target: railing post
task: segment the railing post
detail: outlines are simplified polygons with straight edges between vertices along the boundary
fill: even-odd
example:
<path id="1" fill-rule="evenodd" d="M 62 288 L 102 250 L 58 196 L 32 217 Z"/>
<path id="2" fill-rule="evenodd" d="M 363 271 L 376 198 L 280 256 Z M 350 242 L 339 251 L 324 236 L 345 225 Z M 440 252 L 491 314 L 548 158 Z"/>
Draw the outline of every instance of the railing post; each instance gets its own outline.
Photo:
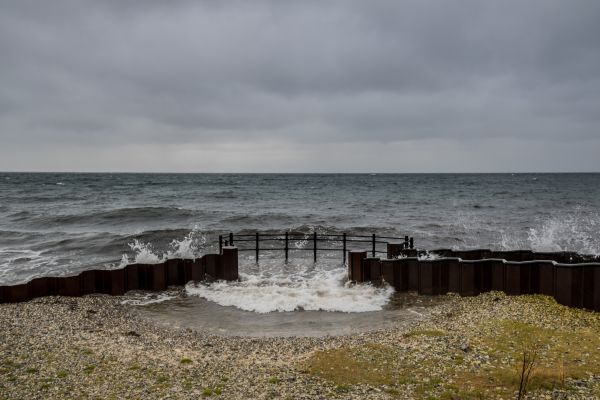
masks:
<path id="1" fill-rule="evenodd" d="M 289 247 L 288 245 L 289 241 L 289 237 L 288 232 L 285 232 L 285 257 L 286 263 L 288 260 L 288 251 Z"/>
<path id="2" fill-rule="evenodd" d="M 376 235 L 374 234 L 372 234 L 372 257 L 375 257 L 376 253 Z"/>
<path id="3" fill-rule="evenodd" d="M 223 253 L 222 252 L 223 244 L 223 236 L 221 235 L 219 235 L 219 254 Z"/>
<path id="4" fill-rule="evenodd" d="M 347 257 L 346 253 L 347 249 L 347 245 L 346 241 L 347 239 L 345 231 L 343 234 L 343 259 L 344 265 L 346 262 L 346 257 Z"/>
<path id="5" fill-rule="evenodd" d="M 257 231 L 255 236 L 256 238 L 255 248 L 256 258 L 256 263 L 260 262 L 259 261 L 259 234 Z"/>
<path id="6" fill-rule="evenodd" d="M 413 249 L 414 247 L 414 241 L 412 236 L 410 239 L 410 249 Z"/>
<path id="7" fill-rule="evenodd" d="M 409 237 L 407 234 L 405 237 L 404 244 L 404 248 L 407 249 L 409 248 Z"/>
<path id="8" fill-rule="evenodd" d="M 318 261 L 317 260 L 317 235 L 316 230 L 313 234 L 313 244 L 314 244 L 313 248 L 314 262 Z"/>
<path id="9" fill-rule="evenodd" d="M 230 246 L 234 246 L 234 239 L 233 232 L 230 232 L 229 237 L 229 244 Z"/>

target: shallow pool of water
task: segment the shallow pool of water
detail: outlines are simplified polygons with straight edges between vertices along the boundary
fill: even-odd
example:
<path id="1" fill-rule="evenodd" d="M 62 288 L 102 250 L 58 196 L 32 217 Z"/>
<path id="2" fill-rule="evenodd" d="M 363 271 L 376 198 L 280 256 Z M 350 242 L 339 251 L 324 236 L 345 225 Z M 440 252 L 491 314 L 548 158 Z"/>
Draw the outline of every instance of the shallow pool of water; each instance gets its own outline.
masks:
<path id="1" fill-rule="evenodd" d="M 357 312 L 301 311 L 258 313 L 244 310 L 230 306 L 223 306 L 196 296 L 177 295 L 163 301 L 142 305 L 132 305 L 142 316 L 151 320 L 160 325 L 175 328 L 188 328 L 213 334 L 230 336 L 271 337 L 314 337 L 332 335 L 344 335 L 402 326 L 410 323 L 428 318 L 435 306 L 448 300 L 446 296 L 424 296 L 411 293 L 395 293 L 388 304 L 381 311 Z"/>

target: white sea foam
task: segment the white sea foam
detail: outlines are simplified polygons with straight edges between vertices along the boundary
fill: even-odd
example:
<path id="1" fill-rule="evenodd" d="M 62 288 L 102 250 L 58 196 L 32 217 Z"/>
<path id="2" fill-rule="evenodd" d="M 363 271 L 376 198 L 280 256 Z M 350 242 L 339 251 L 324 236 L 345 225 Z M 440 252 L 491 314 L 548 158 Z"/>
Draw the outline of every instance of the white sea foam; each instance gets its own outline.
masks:
<path id="1" fill-rule="evenodd" d="M 165 251 L 159 251 L 155 249 L 153 244 L 149 242 L 143 242 L 136 239 L 128 245 L 134 253 L 131 259 L 126 253 L 122 255 L 120 266 L 124 266 L 132 262 L 137 263 L 154 264 L 162 262 L 168 259 L 177 258 L 186 258 L 191 259 L 201 256 L 205 248 L 207 240 L 205 235 L 201 232 L 199 228 L 195 227 L 192 231 L 181 240 L 173 239 Z"/>
<path id="2" fill-rule="evenodd" d="M 528 232 L 528 240 L 531 248 L 538 251 L 577 251 L 584 254 L 600 255 L 600 236 L 598 235 L 600 228 L 600 214 L 581 213 L 577 208 L 576 212 L 558 217 L 549 219 L 543 222 L 540 227 L 534 228 L 530 228 Z"/>
<path id="3" fill-rule="evenodd" d="M 429 251 L 425 251 L 425 253 L 418 255 L 418 259 L 421 260 L 435 260 L 440 258 L 439 254 L 431 253 Z"/>
<path id="4" fill-rule="evenodd" d="M 142 306 L 159 303 L 173 299 L 177 297 L 177 292 L 161 292 L 159 293 L 149 293 L 134 295 L 130 298 L 124 300 L 120 303 L 123 304 L 138 306 Z"/>
<path id="5" fill-rule="evenodd" d="M 530 249 L 541 252 L 564 251 L 575 251 L 583 254 L 600 255 L 600 214 L 596 212 L 585 212 L 580 207 L 558 216 L 541 220 L 533 227 L 528 228 L 525 236 L 504 230 L 500 231 L 500 247 L 505 250 L 522 249 Z"/>
<path id="6" fill-rule="evenodd" d="M 345 268 L 337 268 L 332 270 L 323 270 L 303 271 L 299 273 L 286 273 L 272 274 L 268 273 L 248 274 L 240 274 L 240 282 L 230 282 L 220 281 L 209 283 L 191 283 L 186 286 L 186 292 L 190 295 L 201 297 L 224 306 L 233 306 L 243 310 L 264 313 L 279 311 L 315 310 L 347 312 L 364 312 L 381 310 L 388 302 L 394 291 L 389 285 L 378 287 L 368 284 L 354 285 L 347 282 Z"/>

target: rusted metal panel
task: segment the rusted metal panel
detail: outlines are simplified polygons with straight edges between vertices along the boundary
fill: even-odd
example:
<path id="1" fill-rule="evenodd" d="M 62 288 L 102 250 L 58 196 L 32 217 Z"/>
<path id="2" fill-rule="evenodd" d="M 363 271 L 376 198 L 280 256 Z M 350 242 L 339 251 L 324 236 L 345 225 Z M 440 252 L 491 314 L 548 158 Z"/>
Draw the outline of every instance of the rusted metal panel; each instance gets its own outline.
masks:
<path id="1" fill-rule="evenodd" d="M 362 270 L 363 282 L 371 281 L 376 282 L 380 281 L 381 277 L 381 270 L 380 259 L 375 257 L 368 257 L 363 259 L 362 266 Z"/>
<path id="2" fill-rule="evenodd" d="M 461 270 L 460 277 L 461 275 L 460 295 L 467 296 L 472 296 L 478 294 L 478 290 L 475 285 L 475 261 L 463 260 L 460 262 Z"/>
<path id="3" fill-rule="evenodd" d="M 139 264 L 131 264 L 124 267 L 126 279 L 126 291 L 135 290 L 140 290 L 139 268 Z"/>
<path id="4" fill-rule="evenodd" d="M 218 274 L 218 264 L 220 259 L 220 255 L 212 254 L 208 254 L 203 257 L 204 267 L 206 274 L 207 275 L 211 277 L 213 279 L 219 279 Z"/>
<path id="5" fill-rule="evenodd" d="M 138 286 L 137 290 L 152 290 L 153 284 L 153 272 L 152 274 L 153 265 L 149 264 L 135 264 L 137 272 L 137 286 Z"/>
<path id="6" fill-rule="evenodd" d="M 582 307 L 582 267 L 577 266 L 562 264 L 555 265 L 556 271 L 555 298 L 559 304 L 575 307 Z"/>
<path id="7" fill-rule="evenodd" d="M 205 274 L 204 263 L 202 258 L 198 258 L 193 261 L 191 268 L 191 280 L 197 281 L 201 281 L 205 279 Z"/>
<path id="8" fill-rule="evenodd" d="M 494 267 L 497 261 L 493 259 L 482 259 L 477 262 L 477 268 L 479 272 L 479 292 L 488 292 L 493 290 L 493 285 Z"/>
<path id="9" fill-rule="evenodd" d="M 428 260 L 419 260 L 419 267 L 420 271 L 419 276 L 419 286 L 418 290 L 420 294 L 430 295 L 437 294 L 438 291 L 436 282 L 434 282 L 435 278 L 433 263 Z"/>
<path id="10" fill-rule="evenodd" d="M 96 293 L 95 270 L 86 270 L 88 271 L 83 271 L 80 275 L 81 289 L 82 295 Z"/>
<path id="11" fill-rule="evenodd" d="M 434 272 L 438 270 L 439 277 L 437 280 L 438 290 L 437 294 L 445 294 L 449 292 L 449 263 L 448 259 L 437 259 L 432 261 L 434 268 Z"/>
<path id="12" fill-rule="evenodd" d="M 222 279 L 230 281 L 236 280 L 239 278 L 238 265 L 238 251 L 237 247 L 232 246 L 228 246 L 222 248 L 222 265 L 223 275 Z"/>
<path id="13" fill-rule="evenodd" d="M 600 264 L 595 264 L 593 268 L 594 272 L 594 305 L 593 309 L 600 312 Z"/>
<path id="14" fill-rule="evenodd" d="M 57 294 L 63 296 L 82 296 L 81 283 L 81 279 L 80 275 L 76 275 L 78 276 L 60 277 L 56 278 Z"/>
<path id="15" fill-rule="evenodd" d="M 32 298 L 29 296 L 28 285 L 26 284 L 16 284 L 18 285 L 5 286 L 3 292 L 4 302 L 11 303 L 28 301 Z"/>
<path id="16" fill-rule="evenodd" d="M 179 285 L 183 284 L 183 275 L 180 280 L 180 270 L 179 268 L 181 261 L 180 259 L 169 259 L 164 262 L 165 266 L 165 280 L 167 286 Z"/>
<path id="17" fill-rule="evenodd" d="M 555 278 L 555 269 L 553 261 L 538 261 L 539 279 L 539 283 L 537 287 L 537 293 L 552 296 L 554 296 Z"/>
<path id="18" fill-rule="evenodd" d="M 582 307 L 590 310 L 594 310 L 594 281 L 595 269 L 593 265 L 587 265 L 581 267 L 582 271 Z"/>
<path id="19" fill-rule="evenodd" d="M 40 278 L 36 278 L 27 283 L 28 287 L 30 298 L 42 297 L 57 294 L 51 289 L 53 289 L 49 283 L 53 278 L 44 277 Z"/>
<path id="20" fill-rule="evenodd" d="M 448 292 L 459 293 L 461 292 L 461 266 L 460 259 L 456 258 L 446 258 L 446 261 L 448 269 Z"/>
<path id="21" fill-rule="evenodd" d="M 491 270 L 491 290 L 501 291 L 505 291 L 505 275 L 506 273 L 505 268 L 505 264 L 504 260 L 500 259 L 493 259 L 489 261 L 489 267 Z"/>
<path id="22" fill-rule="evenodd" d="M 505 292 L 510 295 L 518 295 L 523 294 L 521 289 L 522 285 L 521 274 L 521 262 L 507 262 L 505 265 Z"/>
<path id="23" fill-rule="evenodd" d="M 410 257 L 405 259 L 404 259 L 406 263 L 408 271 L 408 291 L 419 291 L 419 285 L 420 275 L 419 260 L 416 258 Z"/>
<path id="24" fill-rule="evenodd" d="M 115 269 L 113 270 L 109 270 L 105 271 L 105 279 L 110 281 L 110 295 L 123 295 L 126 291 L 126 275 L 124 269 Z"/>
<path id="25" fill-rule="evenodd" d="M 166 273 L 165 263 L 160 263 L 158 264 L 152 264 L 152 286 L 150 290 L 158 291 L 163 290 L 167 288 Z"/>
<path id="26" fill-rule="evenodd" d="M 395 286 L 396 290 L 400 291 L 405 292 L 409 290 L 409 267 L 406 259 L 402 258 L 394 261 L 394 276 Z"/>
<path id="27" fill-rule="evenodd" d="M 397 279 L 395 275 L 398 274 L 399 276 L 399 271 L 397 271 L 397 260 L 388 259 L 384 260 L 381 260 L 381 276 L 384 281 L 395 288 L 396 288 L 396 279 Z"/>
<path id="28" fill-rule="evenodd" d="M 349 264 L 348 262 L 349 276 L 350 280 L 360 283 L 360 282 L 364 282 L 364 279 L 362 271 L 362 260 L 367 257 L 367 251 L 349 251 L 348 256 Z"/>

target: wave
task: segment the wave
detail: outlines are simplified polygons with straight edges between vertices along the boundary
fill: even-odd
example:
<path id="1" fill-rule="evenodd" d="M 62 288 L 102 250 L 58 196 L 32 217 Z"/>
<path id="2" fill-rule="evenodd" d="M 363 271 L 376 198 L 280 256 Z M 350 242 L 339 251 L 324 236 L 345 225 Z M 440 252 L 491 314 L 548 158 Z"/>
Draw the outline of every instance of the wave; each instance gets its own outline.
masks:
<path id="1" fill-rule="evenodd" d="M 163 221 L 186 220 L 198 216 L 199 212 L 192 210 L 175 207 L 133 207 L 131 208 L 124 208 L 80 214 L 54 215 L 35 218 L 37 223 L 65 225 L 76 224 L 87 224 L 91 225 L 114 224 L 122 225 L 135 222 L 147 223 L 149 221 Z"/>
<path id="2" fill-rule="evenodd" d="M 600 255 L 600 214 L 596 212 L 585 211 L 580 206 L 560 216 L 551 217 L 539 220 L 536 226 L 528 228 L 524 237 L 512 231 L 500 230 L 500 247 L 505 250 L 526 249 L 543 252 L 564 251 L 575 251 L 579 253 L 596 256 Z"/>
<path id="3" fill-rule="evenodd" d="M 203 254 L 207 246 L 207 236 L 196 227 L 180 240 L 173 238 L 165 249 L 157 249 L 153 243 L 135 239 L 127 245 L 134 254 L 123 254 L 121 258 L 121 265 L 124 266 L 131 263 L 141 263 L 150 264 L 159 263 L 171 258 L 186 258 L 191 259 L 199 257 Z"/>
<path id="4" fill-rule="evenodd" d="M 240 274 L 240 282 L 219 281 L 210 283 L 191 283 L 186 286 L 186 293 L 191 296 L 197 296 L 224 306 L 232 306 L 243 310 L 259 313 L 303 311 L 359 312 L 380 311 L 388 303 L 395 290 L 388 285 L 379 288 L 369 284 L 354 285 L 347 282 L 345 267 L 331 270 L 306 270 L 293 273 L 276 273 Z"/>

